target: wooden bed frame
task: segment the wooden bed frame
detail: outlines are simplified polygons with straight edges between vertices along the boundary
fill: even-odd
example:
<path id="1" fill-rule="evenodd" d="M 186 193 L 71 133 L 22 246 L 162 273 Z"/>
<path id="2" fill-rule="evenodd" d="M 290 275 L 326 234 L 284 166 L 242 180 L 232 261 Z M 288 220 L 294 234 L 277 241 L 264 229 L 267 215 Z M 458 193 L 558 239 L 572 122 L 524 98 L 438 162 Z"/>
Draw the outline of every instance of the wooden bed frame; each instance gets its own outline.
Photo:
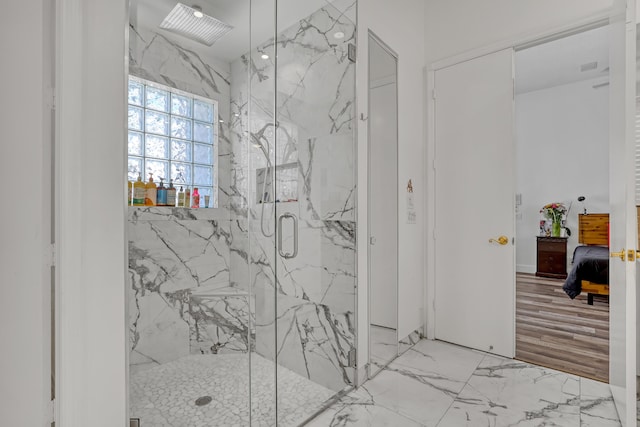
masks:
<path id="1" fill-rule="evenodd" d="M 585 245 L 595 245 L 608 246 L 609 242 L 609 214 L 578 214 L 578 243 Z M 588 296 L 588 304 L 593 306 L 593 295 L 609 295 L 609 285 L 595 283 L 583 280 L 582 283 L 582 292 L 586 292 Z"/>

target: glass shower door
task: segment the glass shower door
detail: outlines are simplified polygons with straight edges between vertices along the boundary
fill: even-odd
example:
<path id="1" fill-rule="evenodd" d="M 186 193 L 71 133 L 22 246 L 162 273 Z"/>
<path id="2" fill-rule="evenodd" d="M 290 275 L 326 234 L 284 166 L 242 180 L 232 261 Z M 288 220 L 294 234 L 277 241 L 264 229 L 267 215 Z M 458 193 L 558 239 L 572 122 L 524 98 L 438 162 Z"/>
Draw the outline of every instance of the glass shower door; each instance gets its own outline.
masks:
<path id="1" fill-rule="evenodd" d="M 296 0 L 278 0 L 276 46 L 276 83 L 275 100 L 277 124 L 275 143 L 275 199 L 277 243 L 276 347 L 277 351 L 278 425 L 295 425 L 313 414 L 339 391 L 354 383 L 356 274 L 355 203 L 355 71 L 356 1 L 305 1 L 306 10 L 302 14 Z"/>

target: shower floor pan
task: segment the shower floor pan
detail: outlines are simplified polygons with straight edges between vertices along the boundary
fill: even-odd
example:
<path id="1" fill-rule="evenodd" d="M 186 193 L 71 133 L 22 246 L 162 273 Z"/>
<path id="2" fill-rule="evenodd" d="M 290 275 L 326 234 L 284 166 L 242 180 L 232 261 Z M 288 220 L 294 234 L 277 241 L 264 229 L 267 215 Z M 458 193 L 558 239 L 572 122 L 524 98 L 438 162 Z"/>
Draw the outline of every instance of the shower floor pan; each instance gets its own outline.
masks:
<path id="1" fill-rule="evenodd" d="M 249 426 L 249 391 L 251 386 L 252 426 L 275 426 L 275 403 L 274 367 L 273 363 L 255 353 L 251 357 L 252 378 L 249 384 L 249 360 L 246 354 L 223 354 L 219 355 L 191 355 L 132 375 L 130 381 L 130 418 L 140 418 L 140 427 L 174 427 Z M 336 393 L 305 378 L 283 367 L 278 365 L 278 426 L 296 426 L 314 414 L 328 400 L 333 397 Z"/>

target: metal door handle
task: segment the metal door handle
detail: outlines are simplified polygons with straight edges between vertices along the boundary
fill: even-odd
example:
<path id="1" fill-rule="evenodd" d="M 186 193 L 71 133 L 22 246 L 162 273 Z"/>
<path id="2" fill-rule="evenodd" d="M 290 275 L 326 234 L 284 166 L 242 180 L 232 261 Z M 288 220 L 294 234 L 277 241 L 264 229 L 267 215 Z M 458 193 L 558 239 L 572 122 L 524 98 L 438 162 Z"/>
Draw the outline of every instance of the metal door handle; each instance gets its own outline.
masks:
<path id="1" fill-rule="evenodd" d="M 278 251 L 281 256 L 286 259 L 290 259 L 296 257 L 298 253 L 298 220 L 295 214 L 289 213 L 285 213 L 280 215 L 278 221 Z M 283 236 L 282 232 L 283 226 L 283 222 L 285 218 L 289 218 L 293 220 L 293 253 L 285 252 L 283 250 Z"/>
<path id="2" fill-rule="evenodd" d="M 501 245 L 507 245 L 509 240 L 508 237 L 504 236 L 500 236 L 496 239 L 492 239 L 494 238 L 489 239 L 489 243 L 497 243 Z"/>
<path id="3" fill-rule="evenodd" d="M 611 258 L 620 258 L 623 262 L 626 261 L 626 252 L 623 248 L 621 251 L 617 252 L 611 252 L 610 255 Z"/>

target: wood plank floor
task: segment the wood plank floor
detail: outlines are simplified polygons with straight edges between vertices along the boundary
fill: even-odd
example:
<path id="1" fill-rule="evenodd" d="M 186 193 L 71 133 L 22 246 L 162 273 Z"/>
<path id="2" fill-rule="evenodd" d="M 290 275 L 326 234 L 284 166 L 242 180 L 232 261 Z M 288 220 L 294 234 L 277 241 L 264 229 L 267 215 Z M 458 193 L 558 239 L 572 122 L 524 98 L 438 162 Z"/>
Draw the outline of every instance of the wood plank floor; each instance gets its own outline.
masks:
<path id="1" fill-rule="evenodd" d="M 587 305 L 587 296 L 581 294 L 572 301 L 562 290 L 563 280 L 541 278 L 531 274 L 517 273 L 516 280 L 516 359 L 605 382 L 608 382 L 609 356 L 609 304 L 606 296 L 594 296 L 594 306 Z"/>

